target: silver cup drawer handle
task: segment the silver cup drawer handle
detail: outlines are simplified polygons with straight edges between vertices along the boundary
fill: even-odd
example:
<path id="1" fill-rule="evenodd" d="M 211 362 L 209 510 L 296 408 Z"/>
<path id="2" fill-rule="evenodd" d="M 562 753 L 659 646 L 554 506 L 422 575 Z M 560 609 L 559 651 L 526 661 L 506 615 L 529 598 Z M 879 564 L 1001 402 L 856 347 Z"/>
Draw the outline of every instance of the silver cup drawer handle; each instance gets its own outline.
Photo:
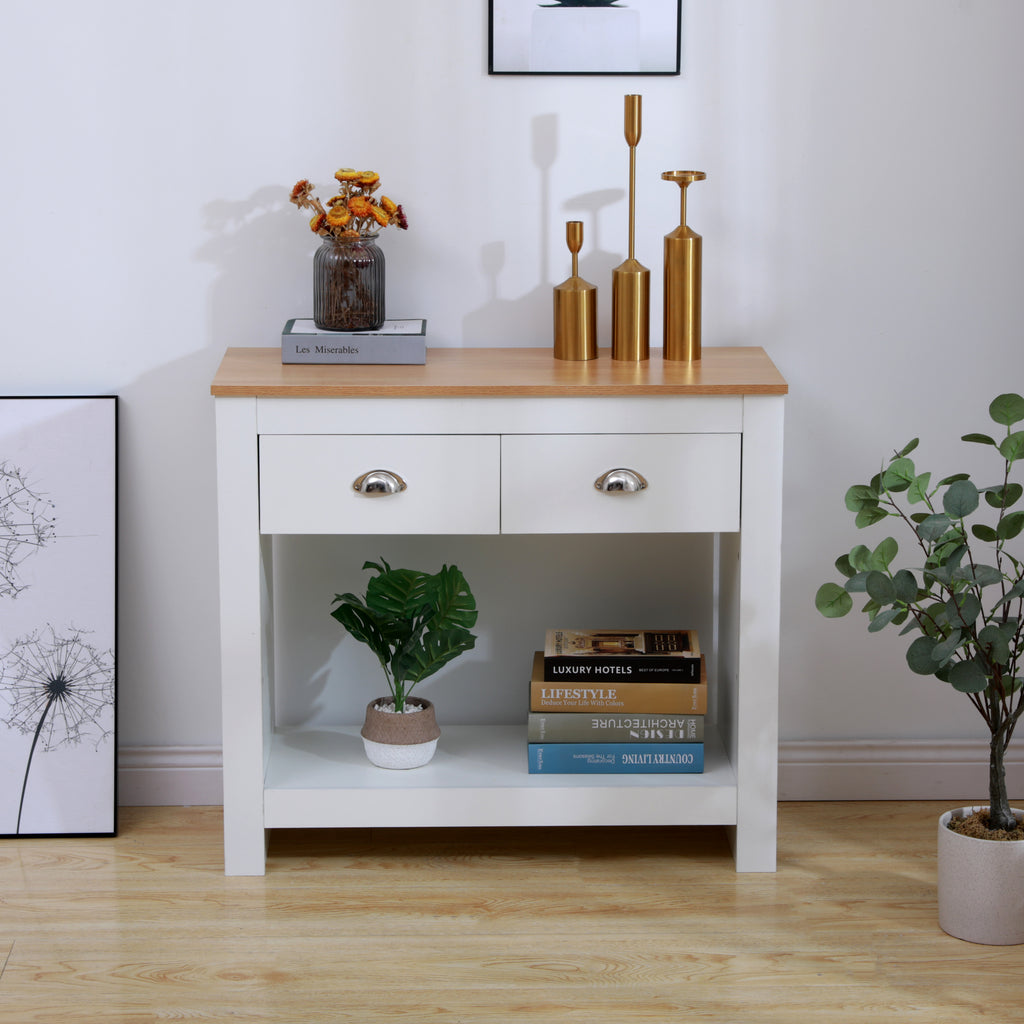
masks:
<path id="1" fill-rule="evenodd" d="M 594 483 L 595 488 L 603 493 L 612 495 L 636 493 L 646 489 L 648 485 L 647 480 L 638 472 L 625 468 L 616 468 L 603 473 Z"/>
<path id="2" fill-rule="evenodd" d="M 397 474 L 386 470 L 377 469 L 366 472 L 357 478 L 352 485 L 354 491 L 370 497 L 380 497 L 399 493 L 407 488 L 405 481 Z"/>

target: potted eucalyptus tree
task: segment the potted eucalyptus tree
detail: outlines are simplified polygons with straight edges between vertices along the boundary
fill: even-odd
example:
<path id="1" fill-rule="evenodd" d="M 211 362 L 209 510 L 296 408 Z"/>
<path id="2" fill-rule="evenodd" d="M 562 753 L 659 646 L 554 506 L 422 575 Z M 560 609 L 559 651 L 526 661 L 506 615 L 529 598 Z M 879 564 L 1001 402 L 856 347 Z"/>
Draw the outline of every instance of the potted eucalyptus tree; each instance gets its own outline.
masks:
<path id="1" fill-rule="evenodd" d="M 415 768 L 431 761 L 440 735 L 433 702 L 410 695 L 415 685 L 437 672 L 440 668 L 475 645 L 476 636 L 470 632 L 477 619 L 476 603 L 467 581 L 457 566 L 444 565 L 435 575 L 412 569 L 394 569 L 382 557 L 379 563 L 367 560 L 361 568 L 376 570 L 363 597 L 350 593 L 335 595 L 331 615 L 356 639 L 367 645 L 379 660 L 390 694 L 370 701 L 361 732 L 368 760 L 384 768 Z"/>
<path id="2" fill-rule="evenodd" d="M 995 483 L 978 487 L 967 473 L 957 473 L 933 483 L 929 472 L 920 472 L 909 455 L 919 446 L 916 438 L 896 452 L 868 483 L 850 486 L 844 500 L 859 529 L 894 521 L 911 543 L 910 554 L 901 559 L 898 541 L 889 535 L 874 546 L 858 544 L 834 562 L 844 581 L 824 583 L 816 593 L 816 608 L 828 618 L 843 617 L 852 610 L 855 594 L 865 594 L 869 633 L 892 626 L 911 637 L 905 656 L 912 672 L 935 676 L 961 694 L 986 723 L 989 735 L 989 805 L 948 811 L 939 820 L 939 924 L 950 934 L 973 941 L 999 944 L 1024 943 L 1024 815 L 1009 805 L 1004 757 L 1024 708 L 1024 557 L 1019 538 L 1024 528 L 1024 487 L 1010 476 L 1024 456 L 1024 431 L 1013 428 L 1024 419 L 1024 397 L 1003 393 L 990 404 L 989 417 L 1006 431 L 999 437 L 970 432 L 961 439 L 990 448 L 996 457 Z"/>

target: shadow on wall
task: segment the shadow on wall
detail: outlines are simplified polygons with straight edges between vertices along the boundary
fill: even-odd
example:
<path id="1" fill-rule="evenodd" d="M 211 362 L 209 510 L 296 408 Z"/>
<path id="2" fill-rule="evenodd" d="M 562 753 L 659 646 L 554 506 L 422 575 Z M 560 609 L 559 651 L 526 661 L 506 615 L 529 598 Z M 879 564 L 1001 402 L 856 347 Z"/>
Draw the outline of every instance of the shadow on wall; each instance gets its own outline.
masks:
<path id="1" fill-rule="evenodd" d="M 544 114 L 533 118 L 531 125 L 531 159 L 537 169 L 538 223 L 535 249 L 538 284 L 515 299 L 501 296 L 501 279 L 511 257 L 503 240 L 486 243 L 480 249 L 480 267 L 488 282 L 486 302 L 463 317 L 463 336 L 468 346 L 490 343 L 505 346 L 540 347 L 551 345 L 553 338 L 553 287 L 571 273 L 571 257 L 564 243 L 564 230 L 552 231 L 552 222 L 560 219 L 552 213 L 551 178 L 559 153 L 558 114 Z M 600 250 L 598 222 L 602 208 L 623 200 L 625 189 L 613 188 L 580 194 L 564 200 L 562 222 L 572 219 L 584 221 L 584 244 L 580 259 L 580 274 L 599 287 L 599 336 L 607 346 L 610 342 L 610 285 L 602 288 L 600 283 L 611 280 L 611 272 L 624 255 Z M 552 266 L 550 242 L 556 238 L 555 259 Z M 523 259 L 524 255 L 516 252 L 511 259 Z"/>
<path id="2" fill-rule="evenodd" d="M 119 727 L 124 745 L 195 743 L 219 743 L 219 659 L 216 494 L 213 403 L 208 387 L 222 355 L 212 347 L 155 367 L 120 389 L 119 430 Z M 168 595 L 187 595 L 187 600 L 173 601 Z"/>
<path id="3" fill-rule="evenodd" d="M 382 693 L 383 676 L 378 662 L 366 646 L 353 640 L 330 615 L 334 594 L 363 591 L 369 574 L 360 567 L 367 558 L 434 571 L 443 563 L 456 564 L 471 583 L 479 611 L 476 647 L 424 682 L 421 694 L 443 705 L 443 722 L 462 725 L 483 720 L 521 725 L 525 712 L 524 695 L 534 651 L 543 645 L 545 629 L 595 623 L 613 627 L 642 622 L 669 628 L 683 623 L 711 639 L 715 624 L 704 595 L 710 591 L 715 556 L 710 535 L 633 535 L 626 541 L 614 535 L 506 535 L 275 536 L 275 592 L 288 596 L 275 605 L 277 684 L 275 692 L 280 725 L 353 724 L 360 721 L 367 702 Z M 714 642 L 708 639 L 709 673 L 715 671 Z"/>
<path id="4" fill-rule="evenodd" d="M 203 206 L 203 225 L 209 237 L 196 252 L 197 259 L 215 265 L 219 274 L 209 293 L 208 339 L 218 353 L 228 346 L 272 346 L 280 344 L 280 330 L 287 318 L 312 315 L 312 256 L 319 243 L 304 218 L 288 200 L 288 188 L 277 184 L 261 187 L 244 200 L 215 200 Z M 301 302 L 290 302 L 294 296 L 301 296 Z M 330 182 L 322 191 L 330 190 Z"/>

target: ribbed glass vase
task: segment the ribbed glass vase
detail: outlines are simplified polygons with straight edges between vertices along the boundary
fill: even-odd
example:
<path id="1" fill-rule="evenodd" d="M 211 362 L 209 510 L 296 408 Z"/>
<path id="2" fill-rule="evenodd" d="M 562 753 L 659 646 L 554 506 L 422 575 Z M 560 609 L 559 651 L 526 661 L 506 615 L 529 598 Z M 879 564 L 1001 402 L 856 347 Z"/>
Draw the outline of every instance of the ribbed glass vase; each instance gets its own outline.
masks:
<path id="1" fill-rule="evenodd" d="M 326 236 L 314 256 L 314 320 L 317 328 L 326 330 L 355 331 L 376 330 L 385 321 L 385 258 L 373 235 L 350 239 Z"/>

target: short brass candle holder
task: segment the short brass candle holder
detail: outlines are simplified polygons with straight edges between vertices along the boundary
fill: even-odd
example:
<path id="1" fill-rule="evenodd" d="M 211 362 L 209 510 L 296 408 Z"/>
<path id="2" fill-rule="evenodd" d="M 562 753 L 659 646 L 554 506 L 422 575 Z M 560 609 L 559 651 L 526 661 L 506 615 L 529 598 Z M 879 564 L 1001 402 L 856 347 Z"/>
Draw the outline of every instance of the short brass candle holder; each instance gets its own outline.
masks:
<path id="1" fill-rule="evenodd" d="M 627 95 L 625 99 L 624 132 L 630 152 L 629 177 L 629 225 L 628 258 L 613 271 L 612 305 L 613 336 L 612 341 L 612 359 L 641 361 L 649 359 L 649 337 L 650 271 L 635 259 L 635 166 L 636 148 L 641 136 L 641 95 Z"/>
<path id="2" fill-rule="evenodd" d="M 664 237 L 664 359 L 676 361 L 697 361 L 701 359 L 702 237 L 688 227 L 686 221 L 686 197 L 688 184 L 706 179 L 705 171 L 664 171 L 661 176 L 665 180 L 676 182 L 680 187 L 681 205 L 679 226 Z"/>
<path id="3" fill-rule="evenodd" d="M 597 313 L 597 288 L 580 277 L 578 273 L 578 256 L 583 240 L 583 222 L 570 220 L 566 225 L 566 241 L 572 256 L 572 276 L 554 288 L 554 358 L 566 360 L 584 360 L 596 358 L 598 354 L 596 333 Z"/>

